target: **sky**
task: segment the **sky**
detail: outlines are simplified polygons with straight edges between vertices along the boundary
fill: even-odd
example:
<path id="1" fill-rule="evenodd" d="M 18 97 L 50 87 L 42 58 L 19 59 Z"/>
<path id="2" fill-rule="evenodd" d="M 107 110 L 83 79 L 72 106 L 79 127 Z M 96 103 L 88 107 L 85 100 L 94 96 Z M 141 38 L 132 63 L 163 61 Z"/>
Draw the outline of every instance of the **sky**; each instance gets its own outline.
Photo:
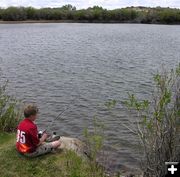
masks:
<path id="1" fill-rule="evenodd" d="M 0 7 L 17 6 L 31 6 L 36 8 L 47 7 L 60 7 L 66 4 L 70 4 L 74 6 L 78 9 L 84 8 L 91 7 L 95 5 L 102 6 L 103 8 L 112 9 L 126 7 L 133 6 L 137 6 L 156 7 L 156 6 L 167 7 L 180 8 L 180 0 L 0 0 Z"/>

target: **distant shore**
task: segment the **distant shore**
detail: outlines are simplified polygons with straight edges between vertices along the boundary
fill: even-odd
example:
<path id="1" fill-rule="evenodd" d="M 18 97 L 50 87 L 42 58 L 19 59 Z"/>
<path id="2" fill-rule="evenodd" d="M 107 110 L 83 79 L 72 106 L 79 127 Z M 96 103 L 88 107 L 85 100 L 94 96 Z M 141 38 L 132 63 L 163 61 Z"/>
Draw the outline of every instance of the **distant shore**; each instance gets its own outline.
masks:
<path id="1" fill-rule="evenodd" d="M 108 23 L 110 24 L 117 23 L 121 24 L 126 23 L 134 23 L 136 22 L 128 21 L 124 22 L 112 21 L 99 21 L 93 20 L 95 21 L 83 20 L 30 20 L 14 21 L 6 21 L 0 20 L 0 24 L 16 24 L 31 23 L 105 23 L 109 24 Z M 142 24 L 140 23 L 135 23 L 138 24 Z"/>
<path id="2" fill-rule="evenodd" d="M 0 20 L 0 24 L 14 24 L 29 23 L 111 23 L 109 24 L 114 23 L 133 23 L 140 24 L 142 23 L 138 23 L 131 21 L 121 22 L 110 20 L 112 21 L 99 21 L 95 20 L 91 21 L 87 20 L 29 20 L 13 21 L 6 21 Z"/>
<path id="3" fill-rule="evenodd" d="M 9 7 L 5 9 L 0 8 L 0 24 L 6 24 L 29 23 L 111 23 L 120 23 L 149 24 L 180 24 L 180 9 L 156 7 L 157 8 L 145 7 L 141 6 L 133 7 L 135 6 L 130 7 L 113 9 L 114 10 L 108 10 L 104 8 L 99 6 L 95 6 L 84 9 L 78 9 L 70 4 L 61 7 L 53 8 L 48 7 L 39 9 L 32 7 Z"/>
<path id="4" fill-rule="evenodd" d="M 131 21 L 117 22 L 119 21 L 97 21 L 81 20 L 32 20 L 16 21 L 6 21 L 0 20 L 0 24 L 23 24 L 30 23 L 28 24 L 33 23 L 91 23 L 106 24 L 129 24 L 127 23 L 132 24 L 149 24 L 170 25 L 180 25 L 180 23 L 167 24 L 165 23 L 143 23 Z"/>
<path id="5" fill-rule="evenodd" d="M 0 24 L 14 24 L 29 23 L 75 23 L 75 21 L 69 20 L 31 20 L 17 21 L 6 21 L 0 20 Z"/>

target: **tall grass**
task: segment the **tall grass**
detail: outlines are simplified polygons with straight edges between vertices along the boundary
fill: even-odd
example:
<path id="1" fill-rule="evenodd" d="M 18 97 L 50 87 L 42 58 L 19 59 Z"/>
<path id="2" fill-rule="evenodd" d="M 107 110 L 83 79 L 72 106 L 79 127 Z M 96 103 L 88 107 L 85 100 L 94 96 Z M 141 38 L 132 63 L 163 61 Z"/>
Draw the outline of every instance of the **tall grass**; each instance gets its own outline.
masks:
<path id="1" fill-rule="evenodd" d="M 97 176 L 97 174 L 99 171 L 100 169 L 101 173 L 101 176 L 104 177 L 105 175 L 105 169 L 97 163 L 97 158 L 99 154 L 102 150 L 104 145 L 104 137 L 105 139 L 104 132 L 104 125 L 95 115 L 93 118 L 93 129 L 91 131 L 87 128 L 84 129 L 84 140 L 86 144 L 89 158 L 90 160 L 89 162 L 92 174 L 93 177 Z"/>
<path id="2" fill-rule="evenodd" d="M 17 106 L 19 103 L 16 99 L 11 96 L 10 96 L 6 93 L 8 82 L 7 80 L 1 87 L 0 85 L 0 131 L 3 132 L 10 132 L 15 131 L 18 123 L 19 123 L 21 115 L 21 113 L 17 107 Z"/>
<path id="3" fill-rule="evenodd" d="M 133 94 L 129 94 L 129 100 L 124 103 L 134 115 L 135 112 L 138 118 L 135 124 L 130 123 L 128 127 L 133 133 L 139 137 L 141 144 L 143 148 L 144 157 L 142 161 L 142 165 L 141 167 L 144 173 L 144 177 L 161 177 L 165 176 L 165 161 L 180 161 L 180 98 L 180 63 L 177 68 L 172 70 L 168 72 L 164 69 L 159 73 L 154 76 L 154 83 L 155 87 L 153 95 L 151 100 L 143 100 L 139 101 Z"/>

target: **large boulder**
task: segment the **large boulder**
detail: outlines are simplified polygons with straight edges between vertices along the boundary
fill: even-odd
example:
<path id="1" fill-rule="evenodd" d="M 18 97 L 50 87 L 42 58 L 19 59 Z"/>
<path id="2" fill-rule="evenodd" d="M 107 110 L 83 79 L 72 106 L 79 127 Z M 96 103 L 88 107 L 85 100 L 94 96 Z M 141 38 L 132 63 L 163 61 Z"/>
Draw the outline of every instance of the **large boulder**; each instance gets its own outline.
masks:
<path id="1" fill-rule="evenodd" d="M 67 137 L 63 136 L 61 136 L 60 138 L 61 146 L 57 149 L 65 150 L 69 150 L 73 151 L 78 155 L 82 157 L 86 157 L 85 158 L 89 157 L 88 149 L 86 145 L 83 142 L 76 138 Z"/>

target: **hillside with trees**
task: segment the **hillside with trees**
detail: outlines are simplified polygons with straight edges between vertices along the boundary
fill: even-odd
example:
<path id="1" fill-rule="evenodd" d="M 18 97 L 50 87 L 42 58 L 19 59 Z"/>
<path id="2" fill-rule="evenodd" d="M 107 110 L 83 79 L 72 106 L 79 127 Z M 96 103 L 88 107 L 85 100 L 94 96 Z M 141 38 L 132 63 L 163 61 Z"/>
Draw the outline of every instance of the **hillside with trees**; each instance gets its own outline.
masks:
<path id="1" fill-rule="evenodd" d="M 118 9 L 110 10 L 105 9 L 102 7 L 96 6 L 78 10 L 72 5 L 68 4 L 58 8 L 44 8 L 38 9 L 31 7 L 9 7 L 5 9 L 0 8 L 0 21 L 16 21 L 39 20 L 59 20 L 68 22 L 78 22 L 111 23 L 139 23 L 160 24 L 180 24 L 180 9 L 164 8 L 158 7 L 154 8 L 142 7 L 130 7 Z"/>

